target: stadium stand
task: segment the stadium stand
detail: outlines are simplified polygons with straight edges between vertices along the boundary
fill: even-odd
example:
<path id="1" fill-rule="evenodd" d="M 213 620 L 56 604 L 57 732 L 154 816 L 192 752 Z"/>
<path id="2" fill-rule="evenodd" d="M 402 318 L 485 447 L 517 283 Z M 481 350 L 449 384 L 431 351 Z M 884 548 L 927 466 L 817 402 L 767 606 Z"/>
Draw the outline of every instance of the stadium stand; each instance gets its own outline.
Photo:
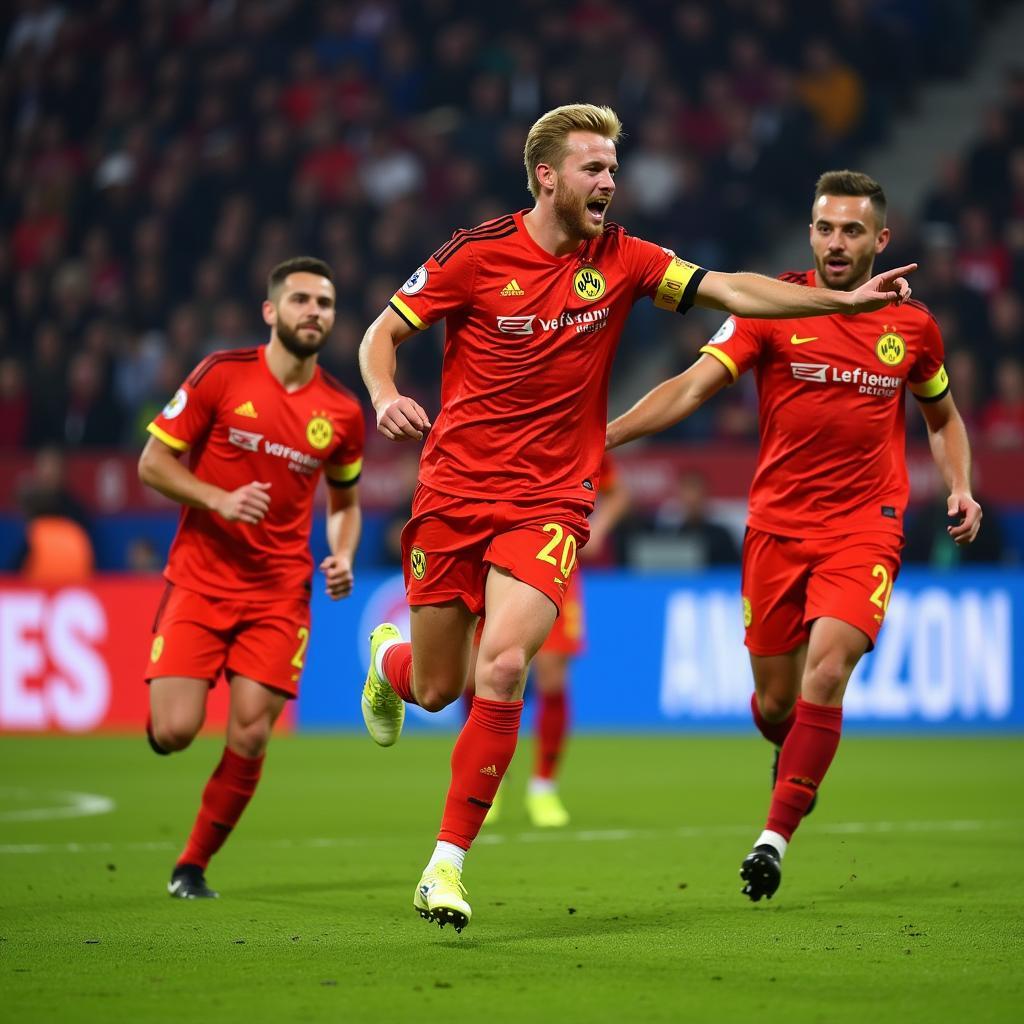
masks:
<path id="1" fill-rule="evenodd" d="M 619 2 L 588 0 L 562 5 L 520 0 L 514 24 L 496 32 L 478 4 L 453 0 L 401 5 L 381 0 L 348 3 L 115 0 L 89 5 L 25 0 L 1 15 L 0 128 L 4 186 L 0 217 L 0 447 L 11 466 L 29 466 L 31 450 L 57 443 L 71 455 L 72 477 L 96 479 L 77 459 L 140 448 L 145 424 L 196 360 L 210 351 L 263 341 L 264 325 L 255 319 L 269 266 L 298 251 L 330 260 L 338 275 L 339 319 L 322 361 L 330 371 L 357 387 L 356 349 L 362 332 L 396 285 L 453 230 L 529 203 L 519 149 L 525 129 L 544 108 L 581 98 L 615 105 L 627 127 L 615 220 L 706 265 L 728 270 L 748 265 L 780 228 L 800 216 L 820 169 L 848 164 L 887 135 L 890 110 L 909 107 L 927 81 L 964 75 L 986 28 L 1006 4 L 949 0 L 943 3 Z M 1020 453 L 1024 432 L 1024 71 L 1009 70 L 1002 102 L 987 112 L 974 145 L 937 171 L 924 208 L 902 225 L 895 260 L 922 254 L 914 291 L 936 311 L 947 340 L 957 396 L 979 444 Z M 639 309 L 624 345 L 633 360 L 667 345 L 686 366 L 714 321 L 696 316 L 679 322 Z M 749 445 L 757 425 L 740 391 L 664 440 Z M 439 332 L 402 353 L 406 386 L 430 404 L 437 387 Z M 100 568 L 125 563 L 99 539 Z M 12 500 L 0 509 L 8 524 L 16 510 Z"/>

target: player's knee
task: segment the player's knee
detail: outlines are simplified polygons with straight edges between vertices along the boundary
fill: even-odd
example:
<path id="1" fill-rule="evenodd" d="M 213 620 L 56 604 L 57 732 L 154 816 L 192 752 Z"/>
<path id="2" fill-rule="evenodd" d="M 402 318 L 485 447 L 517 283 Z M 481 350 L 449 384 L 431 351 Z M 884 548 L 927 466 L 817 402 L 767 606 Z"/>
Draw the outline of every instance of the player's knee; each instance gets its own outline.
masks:
<path id="1" fill-rule="evenodd" d="M 229 746 L 244 757 L 253 758 L 261 756 L 268 746 L 273 724 L 269 721 L 260 720 L 255 722 L 233 727 L 229 732 Z"/>
<path id="2" fill-rule="evenodd" d="M 527 665 L 525 651 L 515 647 L 502 650 L 490 663 L 487 681 L 489 689 L 501 699 L 510 700 L 515 698 L 520 690 Z"/>
<path id="3" fill-rule="evenodd" d="M 453 691 L 451 687 L 427 683 L 421 687 L 417 680 L 416 691 L 416 700 L 418 705 L 425 710 L 432 713 L 440 711 L 458 699 L 461 693 Z"/>
<path id="4" fill-rule="evenodd" d="M 766 693 L 759 696 L 758 701 L 761 714 L 767 722 L 774 723 L 784 721 L 791 713 L 795 703 L 795 698 Z"/>
<path id="5" fill-rule="evenodd" d="M 201 723 L 188 718 L 175 718 L 171 717 L 164 719 L 154 719 L 151 728 L 153 738 L 159 747 L 166 751 L 174 752 L 186 749 L 192 742 L 199 730 Z"/>
<path id="6" fill-rule="evenodd" d="M 814 703 L 829 703 L 837 696 L 842 694 L 851 673 L 852 667 L 840 653 L 828 653 L 823 656 L 810 667 L 805 677 L 803 697 Z"/>

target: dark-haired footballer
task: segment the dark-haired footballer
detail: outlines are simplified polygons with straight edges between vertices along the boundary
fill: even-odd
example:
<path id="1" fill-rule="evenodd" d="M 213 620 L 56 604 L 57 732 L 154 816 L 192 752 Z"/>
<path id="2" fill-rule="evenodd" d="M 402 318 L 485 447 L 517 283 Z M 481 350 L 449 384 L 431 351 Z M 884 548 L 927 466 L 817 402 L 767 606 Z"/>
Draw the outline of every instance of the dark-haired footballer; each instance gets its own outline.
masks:
<path id="1" fill-rule="evenodd" d="M 150 688 L 149 744 L 159 754 L 186 749 L 203 725 L 208 692 L 223 673 L 231 688 L 225 751 L 206 786 L 196 821 L 168 885 L 170 896 L 187 899 L 217 897 L 204 881 L 208 862 L 228 838 L 256 789 L 273 725 L 289 699 L 296 697 L 310 634 L 310 602 L 313 568 L 308 542 L 316 488 L 322 473 L 328 482 L 327 537 L 331 553 L 320 564 L 331 599 L 347 597 L 353 588 L 353 561 L 362 525 L 357 484 L 361 471 L 365 428 L 361 408 L 353 394 L 316 364 L 335 320 L 335 290 L 331 268 L 321 260 L 298 256 L 272 269 L 262 312 L 271 336 L 264 346 L 216 352 L 200 363 L 148 428 L 151 435 L 138 462 L 141 481 L 184 507 L 165 571 L 167 587 L 155 616 L 150 658 L 145 674 Z"/>
<path id="2" fill-rule="evenodd" d="M 609 448 L 676 424 L 748 369 L 754 369 L 760 404 L 760 454 L 751 489 L 742 567 L 743 616 L 755 687 L 751 705 L 756 728 L 776 747 L 771 803 L 765 827 L 741 865 L 742 891 L 754 901 L 774 895 L 781 881 L 781 860 L 797 826 L 810 809 L 839 744 L 844 692 L 858 660 L 877 640 L 900 564 L 904 514 L 909 492 L 905 455 L 905 392 L 910 389 L 925 416 L 933 458 L 948 488 L 949 535 L 958 546 L 974 541 L 982 511 L 970 492 L 970 442 L 949 390 L 939 327 L 923 303 L 913 300 L 853 316 L 840 313 L 818 318 L 760 319 L 729 316 L 688 371 L 658 386 L 607 427 Z M 875 257 L 887 247 L 886 198 L 880 185 L 866 174 L 843 170 L 822 174 L 815 192 L 809 233 L 815 269 L 782 275 L 783 280 L 814 290 L 855 291 L 872 277 Z"/>

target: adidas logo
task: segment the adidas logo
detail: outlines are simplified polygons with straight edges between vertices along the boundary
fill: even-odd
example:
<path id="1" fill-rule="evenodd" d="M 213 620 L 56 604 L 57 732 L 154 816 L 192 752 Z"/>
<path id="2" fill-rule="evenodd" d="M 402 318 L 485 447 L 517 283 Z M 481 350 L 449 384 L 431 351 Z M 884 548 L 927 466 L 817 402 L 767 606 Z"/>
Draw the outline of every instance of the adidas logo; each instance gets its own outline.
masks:
<path id="1" fill-rule="evenodd" d="M 234 409 L 234 412 L 239 415 L 250 418 L 258 418 L 258 414 L 252 401 L 246 401 Z"/>
<path id="2" fill-rule="evenodd" d="M 498 777 L 498 773 L 495 765 L 491 764 L 480 769 L 480 773 L 492 777 Z"/>
<path id="3" fill-rule="evenodd" d="M 518 296 L 522 296 L 526 294 L 514 277 L 508 283 L 500 292 L 501 296 L 505 297 Z"/>

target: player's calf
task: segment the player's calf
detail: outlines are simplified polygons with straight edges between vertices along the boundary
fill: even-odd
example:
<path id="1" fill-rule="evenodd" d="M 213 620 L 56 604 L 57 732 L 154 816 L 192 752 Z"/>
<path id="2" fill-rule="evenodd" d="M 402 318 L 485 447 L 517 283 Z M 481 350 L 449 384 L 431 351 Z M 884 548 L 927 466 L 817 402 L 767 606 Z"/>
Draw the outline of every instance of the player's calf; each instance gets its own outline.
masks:
<path id="1" fill-rule="evenodd" d="M 777 783 L 778 773 L 778 769 L 781 747 L 775 747 L 771 769 L 771 788 L 773 792 Z M 816 806 L 818 791 L 816 789 L 806 809 L 803 813 L 804 817 L 810 815 Z"/>

